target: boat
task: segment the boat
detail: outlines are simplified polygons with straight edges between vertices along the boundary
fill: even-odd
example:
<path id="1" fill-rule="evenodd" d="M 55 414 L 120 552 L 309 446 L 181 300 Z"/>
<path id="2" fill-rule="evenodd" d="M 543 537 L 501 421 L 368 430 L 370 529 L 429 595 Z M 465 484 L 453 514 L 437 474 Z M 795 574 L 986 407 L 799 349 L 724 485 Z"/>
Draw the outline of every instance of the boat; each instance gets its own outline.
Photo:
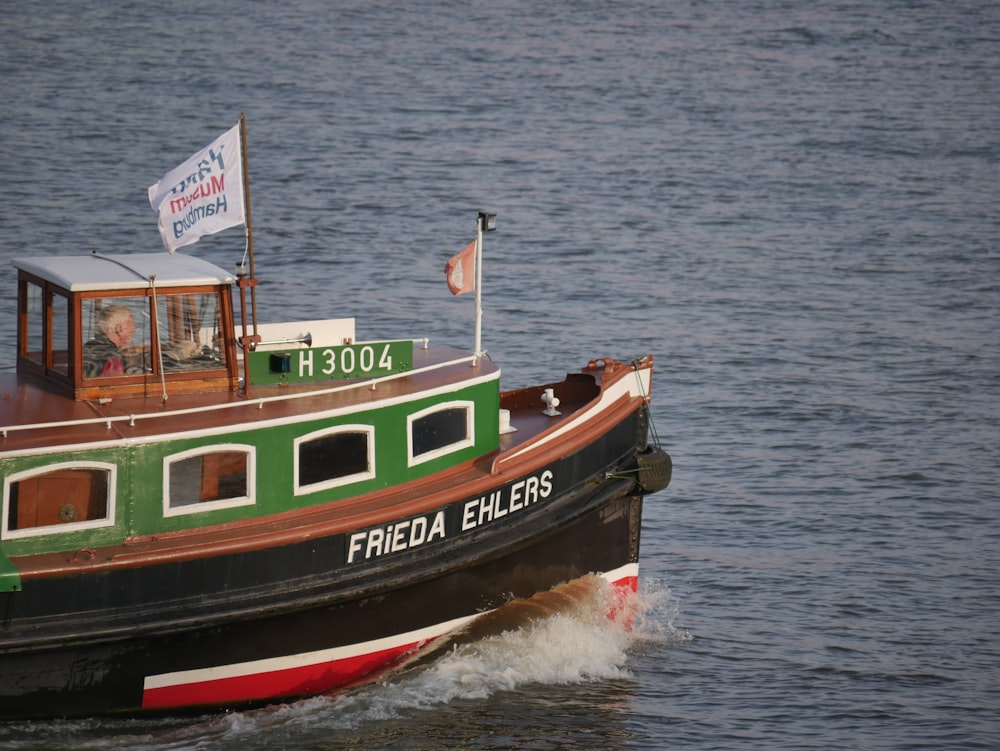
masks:
<path id="1" fill-rule="evenodd" d="M 0 474 L 4 480 L 0 535 L 0 719 L 188 713 L 248 708 L 338 691 L 387 676 L 511 603 L 590 575 L 625 598 L 637 588 L 643 498 L 668 486 L 672 462 L 650 431 L 651 354 L 626 363 L 607 357 L 591 359 L 562 380 L 502 391 L 499 367 L 481 350 L 479 328 L 473 352 L 414 338 L 358 340 L 354 318 L 258 323 L 254 263 L 239 262 L 234 273 L 189 253 L 161 252 L 19 257 L 16 372 L 0 373 Z M 477 252 L 493 217 L 482 213 L 477 220 Z"/>

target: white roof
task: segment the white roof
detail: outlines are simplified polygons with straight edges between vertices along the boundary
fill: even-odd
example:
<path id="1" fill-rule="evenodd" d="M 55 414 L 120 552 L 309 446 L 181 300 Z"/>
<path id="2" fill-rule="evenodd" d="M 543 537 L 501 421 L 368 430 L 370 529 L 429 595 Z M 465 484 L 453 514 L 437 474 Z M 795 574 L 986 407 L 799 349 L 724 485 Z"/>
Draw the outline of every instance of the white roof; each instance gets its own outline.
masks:
<path id="1" fill-rule="evenodd" d="M 15 267 L 74 292 L 83 291 L 129 289 L 144 289 L 150 286 L 150 277 L 155 277 L 156 287 L 231 284 L 236 280 L 234 275 L 205 260 L 177 253 L 158 252 L 145 254 L 66 256 L 19 258 L 12 260 Z"/>

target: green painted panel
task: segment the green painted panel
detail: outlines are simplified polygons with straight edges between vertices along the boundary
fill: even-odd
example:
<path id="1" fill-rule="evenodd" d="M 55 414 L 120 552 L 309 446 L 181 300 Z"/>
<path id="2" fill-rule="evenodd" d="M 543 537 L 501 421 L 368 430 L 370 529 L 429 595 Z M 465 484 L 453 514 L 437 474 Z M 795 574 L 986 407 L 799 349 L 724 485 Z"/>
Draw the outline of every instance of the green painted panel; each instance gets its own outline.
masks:
<path id="1" fill-rule="evenodd" d="M 380 377 L 412 370 L 413 356 L 413 342 L 409 340 L 398 341 L 359 343 L 346 345 L 249 353 L 251 382 L 261 385 L 286 384 Z"/>
<path id="2" fill-rule="evenodd" d="M 0 477 L 5 478 L 34 470 L 43 471 L 49 466 L 60 465 L 64 468 L 70 468 L 74 466 L 113 465 L 117 468 L 117 479 L 112 524 L 89 528 L 55 525 L 45 528 L 47 533 L 31 536 L 3 540 L 0 544 L 0 558 L 5 554 L 11 557 L 45 552 L 68 551 L 94 548 L 120 543 L 125 537 L 131 504 L 125 500 L 129 496 L 130 476 L 130 453 L 128 447 L 119 445 L 86 451 L 76 451 L 25 456 L 0 459 Z"/>
<path id="3" fill-rule="evenodd" d="M 0 592 L 8 592 L 19 591 L 21 588 L 21 582 L 18 570 L 13 565 L 1 551 L 0 554 Z"/>
<path id="4" fill-rule="evenodd" d="M 492 379 L 485 382 L 460 385 L 453 391 L 399 403 L 366 405 L 358 411 L 320 417 L 303 416 L 301 420 L 258 427 L 251 423 L 234 424 L 230 430 L 211 435 L 175 435 L 169 441 L 125 444 L 89 451 L 0 459 L 0 475 L 4 476 L 62 462 L 108 462 L 118 466 L 118 476 L 114 526 L 74 531 L 55 531 L 51 534 L 2 541 L 0 555 L 16 556 L 50 551 L 95 548 L 122 543 L 125 538 L 213 525 L 336 501 L 416 479 L 494 451 L 499 446 L 499 380 Z M 199 509 L 171 516 L 163 515 L 164 458 L 222 444 L 235 444 L 252 447 L 255 458 L 255 504 Z M 295 439 L 320 431 L 333 429 L 340 425 L 371 425 L 375 436 L 375 477 L 339 486 L 294 495 Z M 431 406 L 454 401 L 475 403 L 474 444 L 410 467 L 407 462 L 407 417 Z"/>

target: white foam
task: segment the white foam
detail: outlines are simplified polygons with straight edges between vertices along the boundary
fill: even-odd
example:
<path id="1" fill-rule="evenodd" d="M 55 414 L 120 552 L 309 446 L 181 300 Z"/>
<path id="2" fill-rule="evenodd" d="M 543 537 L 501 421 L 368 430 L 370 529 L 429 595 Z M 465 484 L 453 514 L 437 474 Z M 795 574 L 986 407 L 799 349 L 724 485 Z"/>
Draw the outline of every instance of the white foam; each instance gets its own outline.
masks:
<path id="1" fill-rule="evenodd" d="M 567 608 L 514 629 L 466 643 L 455 644 L 427 666 L 344 696 L 309 699 L 287 709 L 311 715 L 312 721 L 328 723 L 336 727 L 357 727 L 367 722 L 396 718 L 414 712 L 461 700 L 484 700 L 500 692 L 520 690 L 533 684 L 564 685 L 629 677 L 629 649 L 642 642 L 684 641 L 691 637 L 673 627 L 678 608 L 664 585 L 654 582 L 643 585 L 640 594 L 632 597 L 632 627 L 606 617 L 613 591 L 606 583 L 593 589 L 593 594 Z"/>

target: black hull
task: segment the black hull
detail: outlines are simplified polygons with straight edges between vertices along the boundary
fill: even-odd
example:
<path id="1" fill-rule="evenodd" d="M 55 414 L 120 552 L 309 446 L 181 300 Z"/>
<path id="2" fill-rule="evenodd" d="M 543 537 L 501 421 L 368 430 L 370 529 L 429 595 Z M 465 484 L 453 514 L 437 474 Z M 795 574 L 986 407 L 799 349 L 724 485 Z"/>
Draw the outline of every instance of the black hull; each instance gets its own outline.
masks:
<path id="1" fill-rule="evenodd" d="M 590 573 L 603 573 L 618 584 L 635 587 L 643 491 L 635 481 L 636 453 L 644 448 L 646 423 L 641 409 L 584 448 L 524 477 L 540 478 L 553 490 L 547 497 L 514 510 L 510 501 L 502 516 L 469 526 L 468 498 L 439 511 L 446 534 L 418 546 L 364 557 L 369 550 L 343 534 L 250 552 L 41 580 L 5 597 L 0 644 L 0 718 L 15 718 L 182 711 L 251 706 L 333 690 L 375 676 L 474 616 Z M 513 498 L 510 489 L 524 478 L 498 486 L 497 499 Z"/>

